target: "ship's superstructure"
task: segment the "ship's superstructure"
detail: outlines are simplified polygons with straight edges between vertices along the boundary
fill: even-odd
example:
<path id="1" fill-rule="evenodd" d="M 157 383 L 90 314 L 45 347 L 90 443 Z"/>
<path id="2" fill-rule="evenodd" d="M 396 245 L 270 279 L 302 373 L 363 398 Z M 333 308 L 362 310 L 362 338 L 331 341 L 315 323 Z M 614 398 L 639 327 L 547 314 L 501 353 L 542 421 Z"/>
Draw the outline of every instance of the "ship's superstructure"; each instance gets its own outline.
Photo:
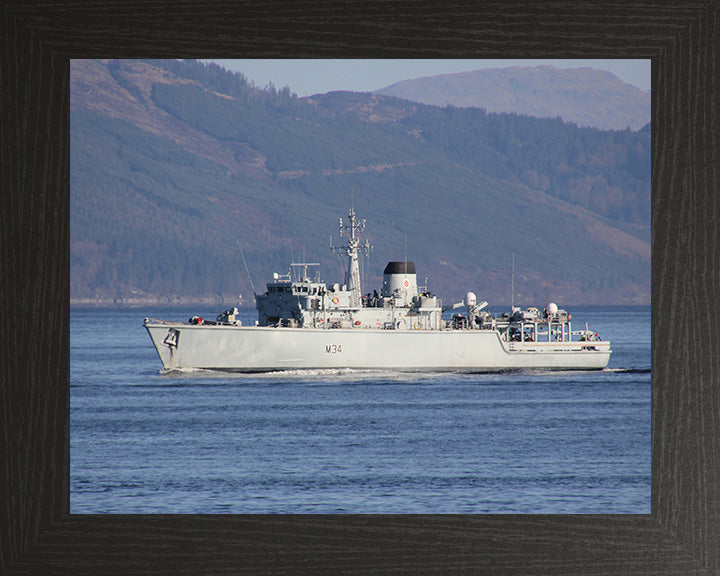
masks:
<path id="1" fill-rule="evenodd" d="M 256 296 L 259 326 L 363 329 L 374 328 L 389 330 L 439 330 L 444 327 L 440 300 L 426 291 L 419 294 L 414 262 L 389 262 L 384 271 L 383 284 L 380 294 L 376 291 L 362 296 L 358 256 L 361 251 L 367 253 L 371 250 L 370 243 L 360 244 L 358 232 L 365 228 L 365 222 L 358 223 L 354 211 L 350 209 L 347 226 L 340 219 L 340 233 L 348 236 L 347 246 L 330 248 L 336 252 L 342 253 L 348 258 L 347 283 L 328 286 L 316 279 L 311 281 L 307 275 L 307 269 L 317 263 L 295 263 L 290 266 L 302 269 L 300 280 L 292 281 L 292 273 L 282 276 L 275 273 L 273 282 L 267 284 L 267 292 Z"/>
<path id="2" fill-rule="evenodd" d="M 609 343 L 587 328 L 573 331 L 570 315 L 551 303 L 545 309 L 512 307 L 510 313 L 492 317 L 485 309 L 487 302 L 478 302 L 474 293 L 468 292 L 463 302 L 444 307 L 440 299 L 425 289 L 418 289 L 415 265 L 410 261 L 392 261 L 384 268 L 382 290 L 362 295 L 359 261 L 359 254 L 371 251 L 370 243 L 360 241 L 360 233 L 366 226 L 350 209 L 347 224 L 340 220 L 340 234 L 348 236 L 346 245 L 330 248 L 347 257 L 348 267 L 344 283 L 329 285 L 307 274 L 317 263 L 293 263 L 297 274 L 275 275 L 264 293 L 255 295 L 258 318 L 254 326 L 242 326 L 237 319 L 237 308 L 227 310 L 213 322 L 194 317 L 187 323 L 146 319 L 145 324 L 166 369 L 196 368 L 241 371 L 260 371 L 313 368 L 391 369 L 421 371 L 487 371 L 520 368 L 574 369 L 598 369 L 606 367 L 611 353 Z M 449 318 L 442 317 L 448 311 L 452 312 Z"/>

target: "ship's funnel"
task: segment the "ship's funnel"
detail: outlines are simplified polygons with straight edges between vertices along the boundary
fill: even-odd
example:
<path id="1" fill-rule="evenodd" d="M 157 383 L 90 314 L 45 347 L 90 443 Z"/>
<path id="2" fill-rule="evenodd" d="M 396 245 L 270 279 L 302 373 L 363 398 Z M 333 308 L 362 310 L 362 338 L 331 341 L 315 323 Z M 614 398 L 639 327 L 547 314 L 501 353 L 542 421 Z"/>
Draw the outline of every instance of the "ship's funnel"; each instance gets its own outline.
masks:
<path id="1" fill-rule="evenodd" d="M 386 267 L 383 273 L 383 285 L 381 295 L 386 298 L 393 297 L 397 297 L 399 305 L 409 305 L 414 297 L 418 295 L 416 275 L 415 267 L 413 262 L 389 262 Z"/>

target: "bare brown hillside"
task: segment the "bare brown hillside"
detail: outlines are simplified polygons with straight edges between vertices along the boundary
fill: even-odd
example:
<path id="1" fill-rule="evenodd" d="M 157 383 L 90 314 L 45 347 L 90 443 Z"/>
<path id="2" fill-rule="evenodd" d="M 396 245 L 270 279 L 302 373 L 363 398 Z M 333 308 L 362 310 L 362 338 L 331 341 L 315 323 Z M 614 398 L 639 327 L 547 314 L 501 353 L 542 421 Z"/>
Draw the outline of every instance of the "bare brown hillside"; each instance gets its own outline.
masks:
<path id="1" fill-rule="evenodd" d="M 528 116 L 551 118 L 558 117 L 581 126 L 591 126 L 606 130 L 639 129 L 650 122 L 650 93 L 623 82 L 610 72 L 587 67 L 571 69 L 562 69 L 551 66 L 537 66 L 479 70 L 472 72 L 441 75 L 402 81 L 375 92 L 416 102 L 439 106 L 479 107 L 494 112 L 523 114 Z"/>

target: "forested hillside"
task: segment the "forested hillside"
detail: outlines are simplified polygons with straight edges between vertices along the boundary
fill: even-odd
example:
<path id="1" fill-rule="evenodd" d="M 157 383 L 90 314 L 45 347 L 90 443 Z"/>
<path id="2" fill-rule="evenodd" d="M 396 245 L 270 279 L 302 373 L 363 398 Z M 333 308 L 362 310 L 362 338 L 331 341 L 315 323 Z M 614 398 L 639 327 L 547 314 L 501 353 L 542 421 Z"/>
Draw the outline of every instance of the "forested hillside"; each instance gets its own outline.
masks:
<path id="1" fill-rule="evenodd" d="M 516 299 L 543 303 L 544 294 L 560 303 L 649 303 L 650 126 L 638 131 L 601 131 L 552 120 L 490 113 L 474 108 L 434 107 L 374 94 L 332 93 L 299 100 L 289 89 L 257 88 L 239 74 L 195 61 L 73 61 L 71 74 L 71 297 L 75 303 L 232 302 L 240 294 L 252 305 L 252 291 L 243 258 L 258 291 L 273 272 L 286 273 L 290 260 L 320 261 L 323 280 L 341 281 L 345 266 L 328 250 L 331 234 L 337 240 L 337 223 L 351 205 L 368 222 L 366 233 L 374 249 L 364 266 L 366 291 L 378 287 L 385 262 L 406 257 L 416 262 L 419 282 L 450 302 L 471 289 L 493 304 L 508 303 L 512 253 L 516 260 Z"/>

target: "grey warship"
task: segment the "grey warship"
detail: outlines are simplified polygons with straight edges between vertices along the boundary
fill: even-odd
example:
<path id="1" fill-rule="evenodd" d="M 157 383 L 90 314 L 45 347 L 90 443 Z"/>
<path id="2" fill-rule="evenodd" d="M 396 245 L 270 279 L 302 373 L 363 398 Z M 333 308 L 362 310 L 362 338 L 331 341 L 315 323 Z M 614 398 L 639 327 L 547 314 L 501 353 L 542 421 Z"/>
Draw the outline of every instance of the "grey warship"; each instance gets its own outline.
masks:
<path id="1" fill-rule="evenodd" d="M 146 318 L 144 323 L 165 370 L 200 369 L 245 372 L 311 369 L 385 369 L 403 371 L 425 371 L 488 372 L 512 369 L 586 370 L 606 368 L 611 354 L 610 342 L 602 339 L 586 325 L 580 330 L 574 330 L 568 313 L 551 302 L 545 309 L 512 307 L 508 313 L 493 317 L 486 309 L 487 302 L 479 302 L 474 292 L 468 292 L 464 300 L 448 306 L 426 289 L 418 290 L 416 268 L 412 261 L 390 261 L 384 269 L 381 291 L 362 295 L 359 256 L 371 249 L 368 242 L 361 243 L 360 236 L 366 225 L 350 208 L 346 224 L 340 218 L 340 236 L 346 236 L 347 243 L 330 248 L 348 258 L 345 283 L 328 285 L 316 276 L 311 280 L 307 271 L 318 264 L 305 262 L 290 264 L 298 269 L 298 276 L 275 274 L 264 293 L 254 295 L 258 318 L 254 326 L 243 326 L 237 318 L 238 308 L 228 309 L 211 322 L 194 316 L 187 323 Z M 450 319 L 443 319 L 443 313 L 449 311 Z"/>

